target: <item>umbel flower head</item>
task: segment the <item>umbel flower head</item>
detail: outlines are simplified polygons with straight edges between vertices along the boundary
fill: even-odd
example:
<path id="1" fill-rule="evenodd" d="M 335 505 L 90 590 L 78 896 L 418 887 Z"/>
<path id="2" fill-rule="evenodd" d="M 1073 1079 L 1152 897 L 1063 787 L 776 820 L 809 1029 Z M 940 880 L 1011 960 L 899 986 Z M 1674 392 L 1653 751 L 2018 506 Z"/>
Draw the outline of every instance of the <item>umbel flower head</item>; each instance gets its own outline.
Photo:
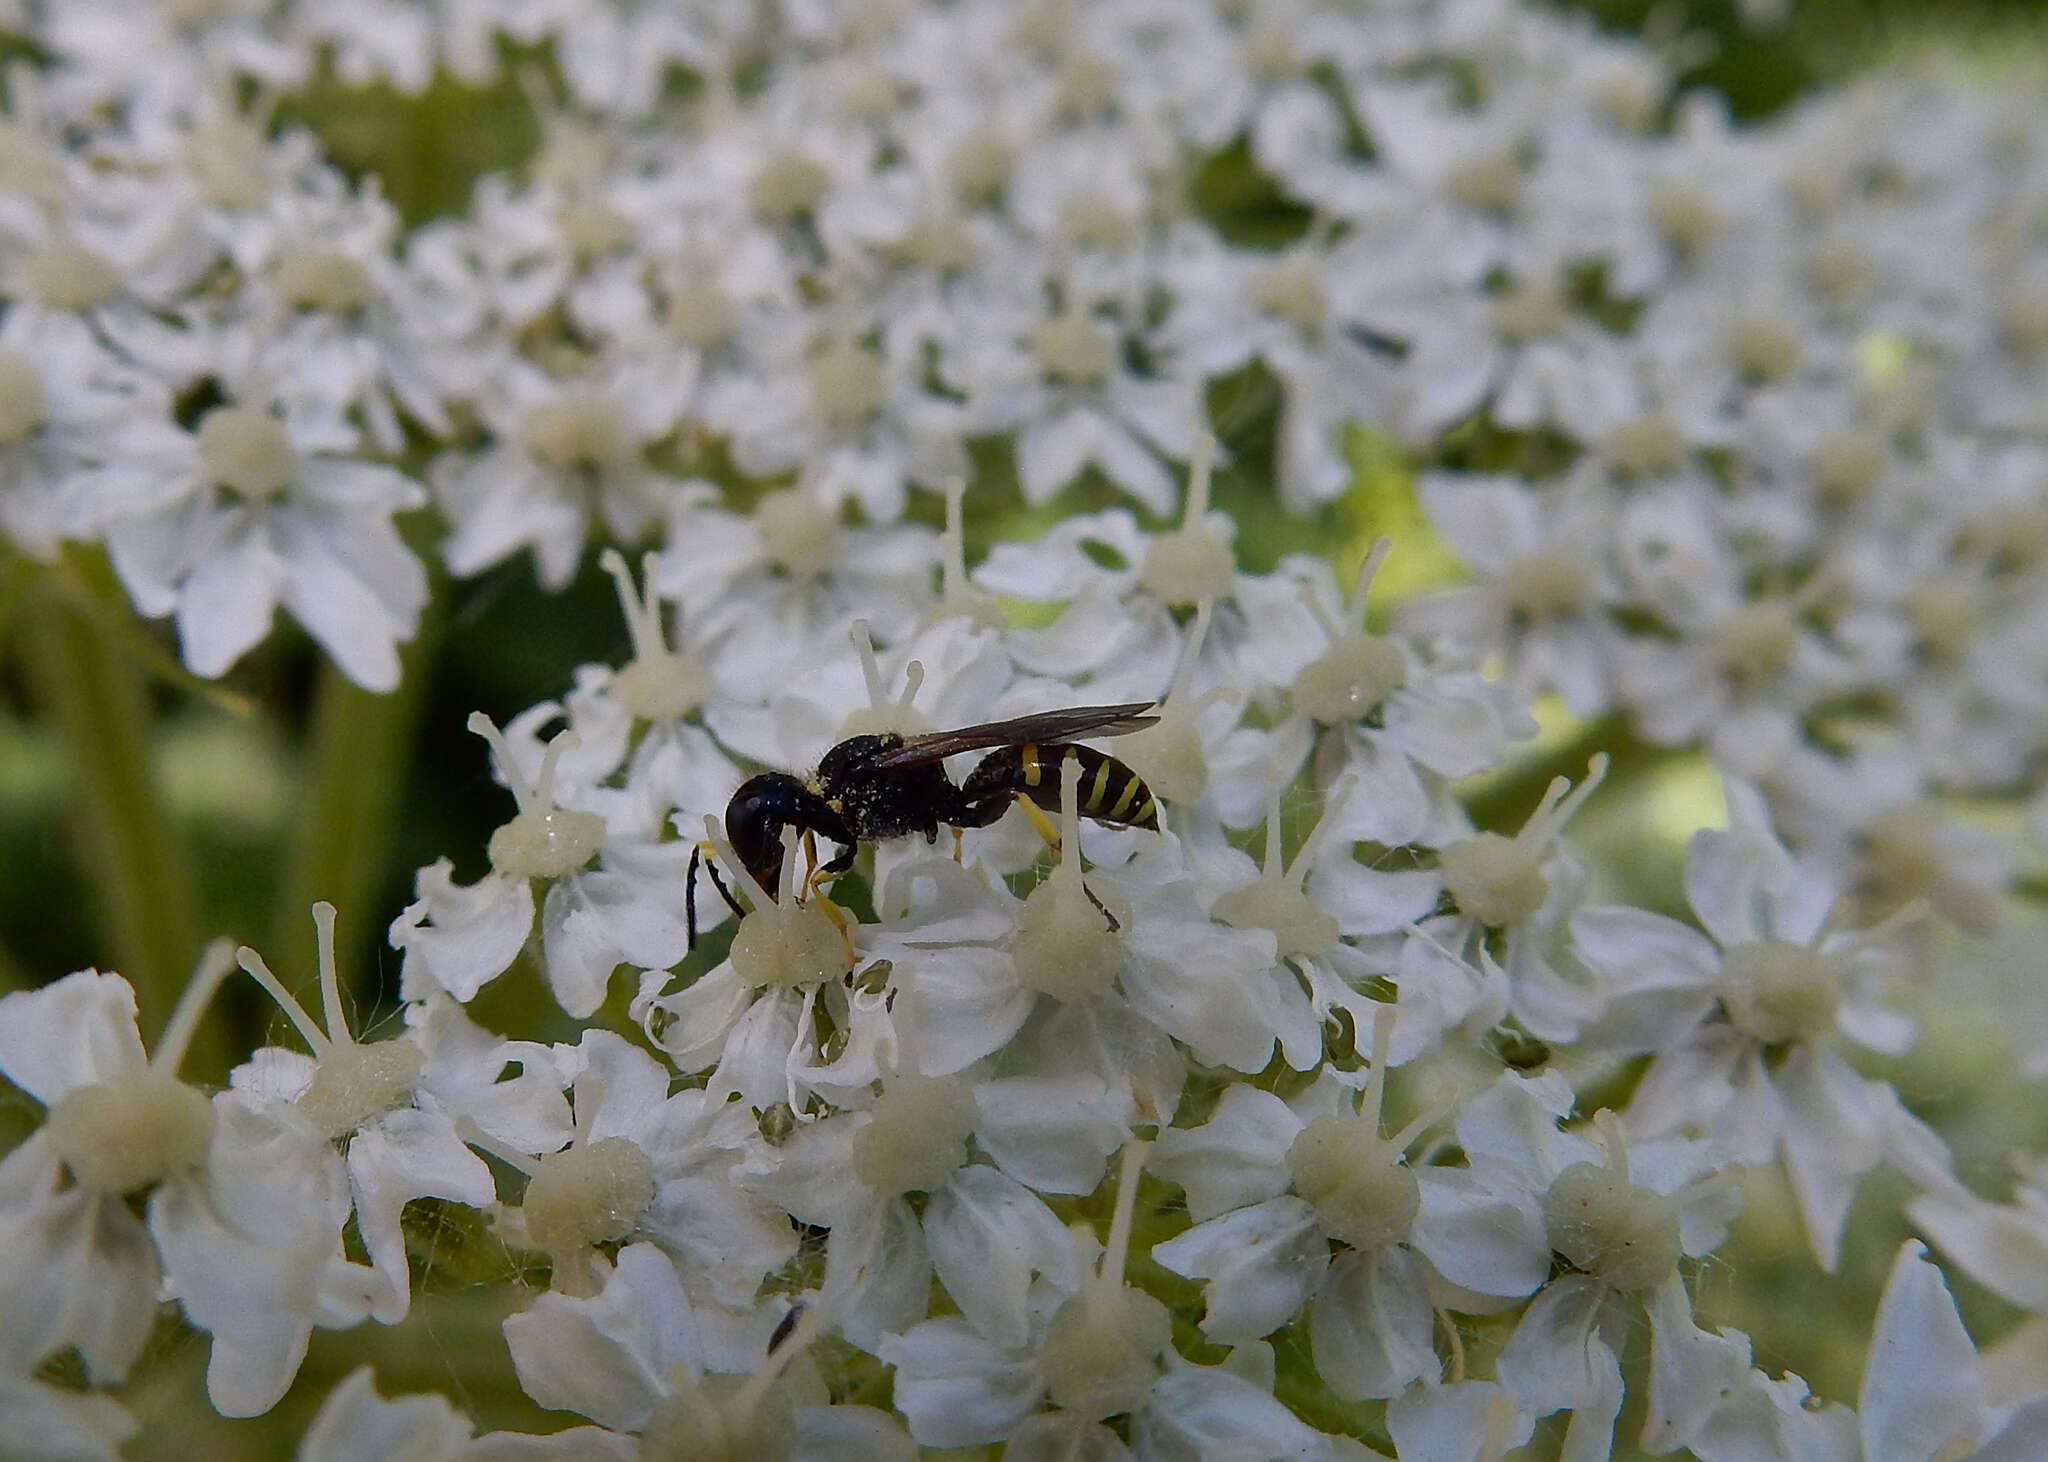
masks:
<path id="1" fill-rule="evenodd" d="M 1653 46 L 1517 0 L 1063 0 L 861 5 L 279 5 L 29 6 L 0 148 L 0 574 L 108 634 L 95 582 L 174 630 L 186 671 L 260 686 L 305 646 L 266 646 L 279 607 L 357 688 L 415 695 L 441 627 L 524 575 L 552 594 L 593 570 L 617 590 L 616 653 L 469 718 L 504 821 L 412 874 L 388 1023 L 351 1008 L 331 904 L 314 904 L 319 1000 L 294 994 L 253 947 L 208 952 L 150 1056 L 126 980 L 88 969 L 0 998 L 0 1066 L 35 1130 L 0 1160 L 0 1430 L 70 1457 L 114 1455 L 163 1310 L 207 1336 L 209 1402 L 237 1417 L 278 1405 L 319 1328 L 431 1326 L 484 1302 L 503 1344 L 442 1345 L 450 1394 L 493 1407 L 492 1384 L 587 1422 L 546 1436 L 482 1435 L 449 1399 L 383 1396 L 362 1370 L 327 1396 L 300 1455 L 904 1458 L 919 1448 L 1003 1447 L 1015 1457 L 1499 1458 L 1538 1435 L 1573 1459 L 1608 1456 L 1627 1413 L 1645 1450 L 1722 1457 L 2031 1455 L 2048 1387 L 2024 1328 L 1980 1354 L 1922 1249 L 1898 1251 L 1856 1396 L 1756 1369 L 1828 1327 L 1729 1328 L 1700 1266 L 1754 1299 L 1731 1219 L 1781 1178 L 1817 1273 L 1863 1274 L 1889 1168 L 1940 1252 L 2018 1308 L 2044 1310 L 2038 1193 L 1980 1197 L 1893 1080 L 1941 1058 L 1973 985 L 1957 949 L 2022 910 L 2048 818 L 2048 126 L 2033 94 L 1939 72 L 1875 77 L 1738 126 L 1670 34 Z M 423 199 L 352 139 L 383 110 L 483 141 L 527 110 L 534 154 Z M 817 771 L 836 746 L 1024 719 L 1026 730 L 918 769 L 946 817 L 899 809 L 889 763 L 857 790 Z M 278 1033 L 206 1091 L 180 1063 L 234 962 L 269 996 Z M 734 791 L 766 771 L 801 810 L 756 842 Z M 1137 706 L 1093 736 L 1050 734 L 1048 712 Z M 1998 1012 L 2035 1065 L 2042 1011 L 2009 994 Z M 87 670 L 155 657 L 125 636 Z M 406 132 L 385 166 L 439 153 Z"/>

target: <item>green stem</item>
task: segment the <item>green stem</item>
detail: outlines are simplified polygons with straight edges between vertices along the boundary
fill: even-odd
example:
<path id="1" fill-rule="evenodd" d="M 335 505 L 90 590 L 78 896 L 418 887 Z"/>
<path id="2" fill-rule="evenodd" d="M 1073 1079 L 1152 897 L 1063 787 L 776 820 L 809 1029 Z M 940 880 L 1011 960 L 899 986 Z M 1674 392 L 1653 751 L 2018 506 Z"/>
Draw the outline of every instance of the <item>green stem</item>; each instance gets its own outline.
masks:
<path id="1" fill-rule="evenodd" d="M 92 955 L 124 973 L 136 989 L 142 1030 L 158 1030 L 192 971 L 201 947 L 197 897 L 191 864 L 150 771 L 152 715 L 139 666 L 109 637 L 85 582 L 60 569 L 41 576 L 24 599 L 17 645 L 37 701 L 71 757 L 74 850 L 97 900 L 107 948 Z"/>
<path id="2" fill-rule="evenodd" d="M 1637 739 L 1623 714 L 1615 714 L 1582 724 L 1566 741 L 1485 777 L 1464 800 L 1468 812 L 1478 829 L 1511 833 L 1520 828 L 1554 777 L 1563 776 L 1575 784 L 1587 775 L 1588 764 L 1594 755 L 1604 751 L 1611 760 L 1603 793 L 1631 780 L 1645 768 L 1681 753 Z"/>
<path id="3" fill-rule="evenodd" d="M 362 967 L 366 941 L 396 912 L 377 905 L 390 865 L 389 853 L 415 746 L 440 625 L 438 609 L 446 586 L 437 583 L 416 637 L 403 651 L 403 671 L 398 689 L 385 695 L 366 691 L 350 682 L 330 661 L 322 660 L 313 697 L 303 805 L 293 824 L 293 836 L 265 955 L 288 988 L 310 989 L 316 974 L 311 905 L 322 898 L 336 906 L 336 958 L 344 983 Z"/>

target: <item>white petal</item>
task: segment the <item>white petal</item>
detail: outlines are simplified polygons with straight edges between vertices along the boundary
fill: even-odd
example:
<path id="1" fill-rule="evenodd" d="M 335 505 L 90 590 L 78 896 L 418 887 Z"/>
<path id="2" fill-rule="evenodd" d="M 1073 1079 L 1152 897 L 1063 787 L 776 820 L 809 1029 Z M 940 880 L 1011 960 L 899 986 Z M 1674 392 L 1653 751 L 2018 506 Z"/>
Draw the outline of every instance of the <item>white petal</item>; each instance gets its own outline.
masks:
<path id="1" fill-rule="evenodd" d="M 148 1064 L 136 1021 L 135 994 L 127 981 L 118 975 L 84 969 L 36 989 L 0 996 L 0 1074 L 49 1107 L 78 1087 L 93 1085 Z"/>
<path id="2" fill-rule="evenodd" d="M 622 1249 L 601 1294 L 584 1300 L 552 1292 L 539 1296 L 528 1309 L 508 1317 L 502 1327 L 521 1386 L 535 1402 L 551 1409 L 575 1411 L 617 1431 L 637 1430 L 668 1389 L 668 1369 L 677 1363 L 696 1369 L 700 1353 L 695 1320 L 672 1263 L 653 1245 L 637 1244 Z"/>
<path id="3" fill-rule="evenodd" d="M 1484 1175 L 1468 1170 L 1423 1167 L 1417 1174 L 1422 1205 L 1410 1242 L 1453 1284 L 1483 1294 L 1505 1296 L 1531 1295 L 1547 1277 L 1551 1254 L 1541 1210 L 1533 1194 L 1508 1182 L 1487 1182 Z"/>
<path id="4" fill-rule="evenodd" d="M 1914 1239 L 1901 1246 L 1881 1301 L 1858 1403 L 1866 1462 L 1926 1462 L 1957 1437 L 1974 1438 L 1985 1408 L 1978 1357 L 1939 1270 L 1925 1259 L 1925 1247 Z"/>
<path id="5" fill-rule="evenodd" d="M 385 1400 L 377 1394 L 371 1367 L 362 1365 L 334 1387 L 300 1440 L 296 1462 L 377 1462 L 398 1456 L 413 1462 L 453 1462 L 469 1438 L 473 1427 L 442 1395 L 426 1393 Z"/>
<path id="6" fill-rule="evenodd" d="M 799 1408 L 795 1418 L 797 1435 L 791 1462 L 917 1462 L 917 1448 L 901 1422 L 889 1413 L 873 1407 L 850 1404 Z"/>
<path id="7" fill-rule="evenodd" d="M 993 1345 L 1015 1349 L 1026 1344 L 1030 1327 L 1029 1301 L 1034 1275 L 1044 1275 L 1062 1292 L 1073 1292 L 1081 1283 L 1074 1250 L 1064 1226 L 1036 1194 L 992 1167 L 974 1166 L 959 1169 L 928 1201 L 924 1217 L 925 1237 L 937 1275 L 960 1310 Z"/>
<path id="8" fill-rule="evenodd" d="M 1249 1085 L 1236 1084 L 1226 1088 L 1208 1122 L 1197 1128 L 1162 1130 L 1148 1165 L 1150 1172 L 1184 1187 L 1190 1216 L 1198 1223 L 1237 1207 L 1274 1197 L 1286 1190 L 1290 1181 L 1283 1154 L 1302 1129 L 1302 1122 L 1277 1095 Z"/>
<path id="9" fill-rule="evenodd" d="M 231 541 L 203 559 L 181 585 L 177 619 L 185 664 L 196 674 L 211 678 L 221 675 L 268 634 L 273 611 L 288 585 L 289 569 L 254 525 L 242 525 Z"/>
<path id="10" fill-rule="evenodd" d="M 505 971 L 521 951 L 533 926 L 534 902 L 527 880 L 490 875 L 467 887 L 454 883 L 452 863 L 445 857 L 416 875 L 416 900 L 390 925 L 389 942 L 403 952 L 401 996 L 408 1001 L 425 999 L 438 988 L 464 1003 L 474 998 L 481 986 Z"/>
<path id="11" fill-rule="evenodd" d="M 434 1196 L 482 1210 L 497 1196 L 489 1166 L 460 1140 L 451 1119 L 412 1108 L 391 1112 L 362 1128 L 348 1144 L 347 1163 L 359 1228 L 372 1264 L 391 1288 L 372 1317 L 388 1325 L 403 1317 L 408 1304 L 409 1278 L 401 1220 L 403 1206 L 414 1198 Z"/>
<path id="12" fill-rule="evenodd" d="M 1397 1248 L 1375 1253 L 1350 1252 L 1333 1261 L 1315 1298 L 1309 1322 L 1316 1370 L 1335 1395 L 1353 1401 L 1394 1397 L 1415 1380 L 1439 1380 L 1441 1366 L 1432 1343 L 1435 1318 L 1418 1264 L 1407 1251 Z"/>
<path id="13" fill-rule="evenodd" d="M 34 1439 L 34 1450 L 19 1454 L 43 1462 L 121 1462 L 121 1444 L 136 1434 L 137 1425 L 117 1402 L 103 1396 L 76 1392 L 0 1371 L 0 1417 L 4 1417 L 9 1436 L 18 1440 Z"/>
<path id="14" fill-rule="evenodd" d="M 877 1347 L 881 1359 L 895 1368 L 893 1404 L 907 1418 L 913 1437 L 926 1447 L 965 1447 L 1000 1441 L 1035 1407 L 1043 1389 L 1028 1351 L 994 1345 L 962 1317 L 949 1316 L 925 1322 Z"/>
<path id="15" fill-rule="evenodd" d="M 1306 1201 L 1287 1195 L 1212 1218 L 1153 1248 L 1151 1258 L 1176 1274 L 1207 1281 L 1201 1330 L 1220 1344 L 1237 1345 L 1255 1341 L 1292 1320 L 1303 1309 L 1327 1262 L 1328 1246 Z"/>

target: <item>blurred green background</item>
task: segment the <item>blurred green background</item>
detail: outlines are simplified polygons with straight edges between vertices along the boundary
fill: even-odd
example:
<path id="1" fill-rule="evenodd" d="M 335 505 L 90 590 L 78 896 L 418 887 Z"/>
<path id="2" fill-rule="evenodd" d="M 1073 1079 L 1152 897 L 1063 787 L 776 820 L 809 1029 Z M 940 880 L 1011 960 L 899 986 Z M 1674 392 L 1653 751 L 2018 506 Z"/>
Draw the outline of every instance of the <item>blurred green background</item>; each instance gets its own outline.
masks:
<path id="1" fill-rule="evenodd" d="M 257 946 L 293 989 L 311 985 L 313 899 L 336 902 L 359 1031 L 394 1018 L 396 963 L 382 930 L 410 898 L 414 870 L 447 854 L 465 881 L 486 871 L 485 839 L 513 809 L 464 719 L 478 708 L 499 720 L 564 690 L 577 663 L 625 661 L 630 649 L 611 586 L 590 561 L 566 593 L 539 592 L 523 559 L 459 584 L 441 577 L 399 693 L 372 697 L 345 683 L 289 623 L 216 686 L 185 675 L 168 625 L 137 623 L 102 560 L 89 552 L 40 567 L 0 546 L 0 990 L 30 987 L 86 965 L 121 970 L 137 983 L 152 1039 L 205 938 L 221 933 Z M 222 1458 L 280 1456 L 334 1379 L 374 1356 L 386 1391 L 442 1388 L 489 1426 L 557 1427 L 511 1386 L 495 1325 L 519 1298 L 513 1261 L 462 1214 L 418 1204 L 408 1215 L 428 1279 L 405 1326 L 317 1336 L 300 1385 L 274 1415 L 253 1422 L 225 1423 L 203 1408 L 204 1342 L 167 1319 L 130 1401 L 147 1429 L 133 1456 L 177 1449 Z M 1719 88 L 1742 118 L 1767 118 L 1818 85 L 1941 52 L 1994 72 L 2048 56 L 2041 0 L 1801 4 L 1782 28 L 1746 32 L 1727 3 L 1583 5 L 1609 29 L 1686 39 L 1686 84 Z M 1759 1364 L 1802 1372 L 1823 1395 L 1851 1402 L 1878 1290 L 1905 1228 L 1896 1211 L 1904 1192 L 1878 1181 L 1865 1192 L 1840 1276 L 1816 1275 L 1782 1194 L 1759 1179 L 1735 1243 L 1696 1276 L 1702 1316 L 1759 1334 Z M 1929 1034 L 1912 1058 L 1882 1070 L 1956 1145 L 1965 1176 L 1986 1192 L 2004 1191 L 2003 1152 L 2048 1141 L 2036 1103 L 2017 1106 L 1998 1002 L 2038 1008 L 2038 919 L 1985 946 L 1949 946 L 1923 999 Z M 281 108 L 280 120 L 312 125 L 344 168 L 375 176 L 411 223 L 460 210 L 477 175 L 521 164 L 540 136 L 525 94 L 511 81 L 481 92 L 441 81 L 418 99 L 326 81 Z M 1361 433 L 1355 490 L 1316 519 L 1287 519 L 1268 496 L 1274 398 L 1270 384 L 1251 374 L 1217 387 L 1210 403 L 1232 461 L 1214 497 L 1239 520 L 1241 563 L 1256 571 L 1295 551 L 1329 552 L 1347 574 L 1378 533 L 1396 539 L 1382 591 L 1411 592 L 1452 572 L 1416 512 L 1397 453 Z M 1517 826 L 1552 772 L 1580 775 L 1592 749 L 1608 748 L 1625 767 L 1575 830 L 1596 862 L 1629 871 L 1614 893 L 1681 914 L 1677 875 L 1687 834 L 1719 815 L 1712 780 L 1694 760 L 1649 753 L 1616 725 L 1553 725 L 1526 766 L 1474 792 L 1483 822 Z M 1082 482 L 1044 510 L 1028 511 L 993 452 L 971 495 L 970 554 L 1111 498 L 1100 483 Z M 283 1024 L 250 982 L 230 982 L 186 1074 L 218 1083 L 233 1056 L 281 1034 Z M 1197 203 L 1240 237 L 1271 237 L 1299 226 L 1237 157 L 1197 179 Z M 487 989 L 474 1011 L 487 1025 L 540 1038 L 575 1037 L 534 979 L 516 971 Z M 1950 1276 L 1980 1342 L 2008 1329 L 2016 1315 L 1957 1276 Z M 0 1151 L 34 1126 L 35 1103 L 0 1088 Z M 408 529 L 431 562 L 433 529 L 423 513 Z M 622 999 L 601 1016 L 623 1027 Z"/>

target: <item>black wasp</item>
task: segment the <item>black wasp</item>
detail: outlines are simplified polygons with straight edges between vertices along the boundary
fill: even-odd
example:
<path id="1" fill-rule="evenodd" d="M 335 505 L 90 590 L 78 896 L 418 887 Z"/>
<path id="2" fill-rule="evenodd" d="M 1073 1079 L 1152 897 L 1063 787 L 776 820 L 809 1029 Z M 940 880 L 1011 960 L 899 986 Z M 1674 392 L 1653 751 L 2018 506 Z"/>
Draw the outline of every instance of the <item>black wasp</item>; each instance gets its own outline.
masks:
<path id="1" fill-rule="evenodd" d="M 1071 743 L 1082 736 L 1121 736 L 1157 723 L 1149 701 L 1121 705 L 1072 708 L 908 737 L 893 732 L 856 736 L 834 745 L 808 779 L 777 772 L 760 773 L 741 784 L 726 809 L 725 830 L 741 863 L 770 898 L 778 897 L 784 852 L 783 833 L 791 826 L 839 844 L 839 851 L 816 876 L 838 875 L 850 868 L 860 843 L 917 834 L 934 843 L 942 827 L 975 828 L 993 824 L 1016 799 L 1056 814 L 1060 806 L 1060 765 L 1068 754 L 1080 761 L 1079 812 L 1102 823 L 1158 830 L 1157 801 L 1135 770 L 1103 752 Z M 955 754 L 993 748 L 958 785 L 946 773 L 941 763 Z M 686 902 L 692 947 L 696 936 L 695 874 L 702 847 L 691 858 Z M 745 913 L 718 875 L 714 864 L 707 863 L 714 885 L 737 916 Z"/>

